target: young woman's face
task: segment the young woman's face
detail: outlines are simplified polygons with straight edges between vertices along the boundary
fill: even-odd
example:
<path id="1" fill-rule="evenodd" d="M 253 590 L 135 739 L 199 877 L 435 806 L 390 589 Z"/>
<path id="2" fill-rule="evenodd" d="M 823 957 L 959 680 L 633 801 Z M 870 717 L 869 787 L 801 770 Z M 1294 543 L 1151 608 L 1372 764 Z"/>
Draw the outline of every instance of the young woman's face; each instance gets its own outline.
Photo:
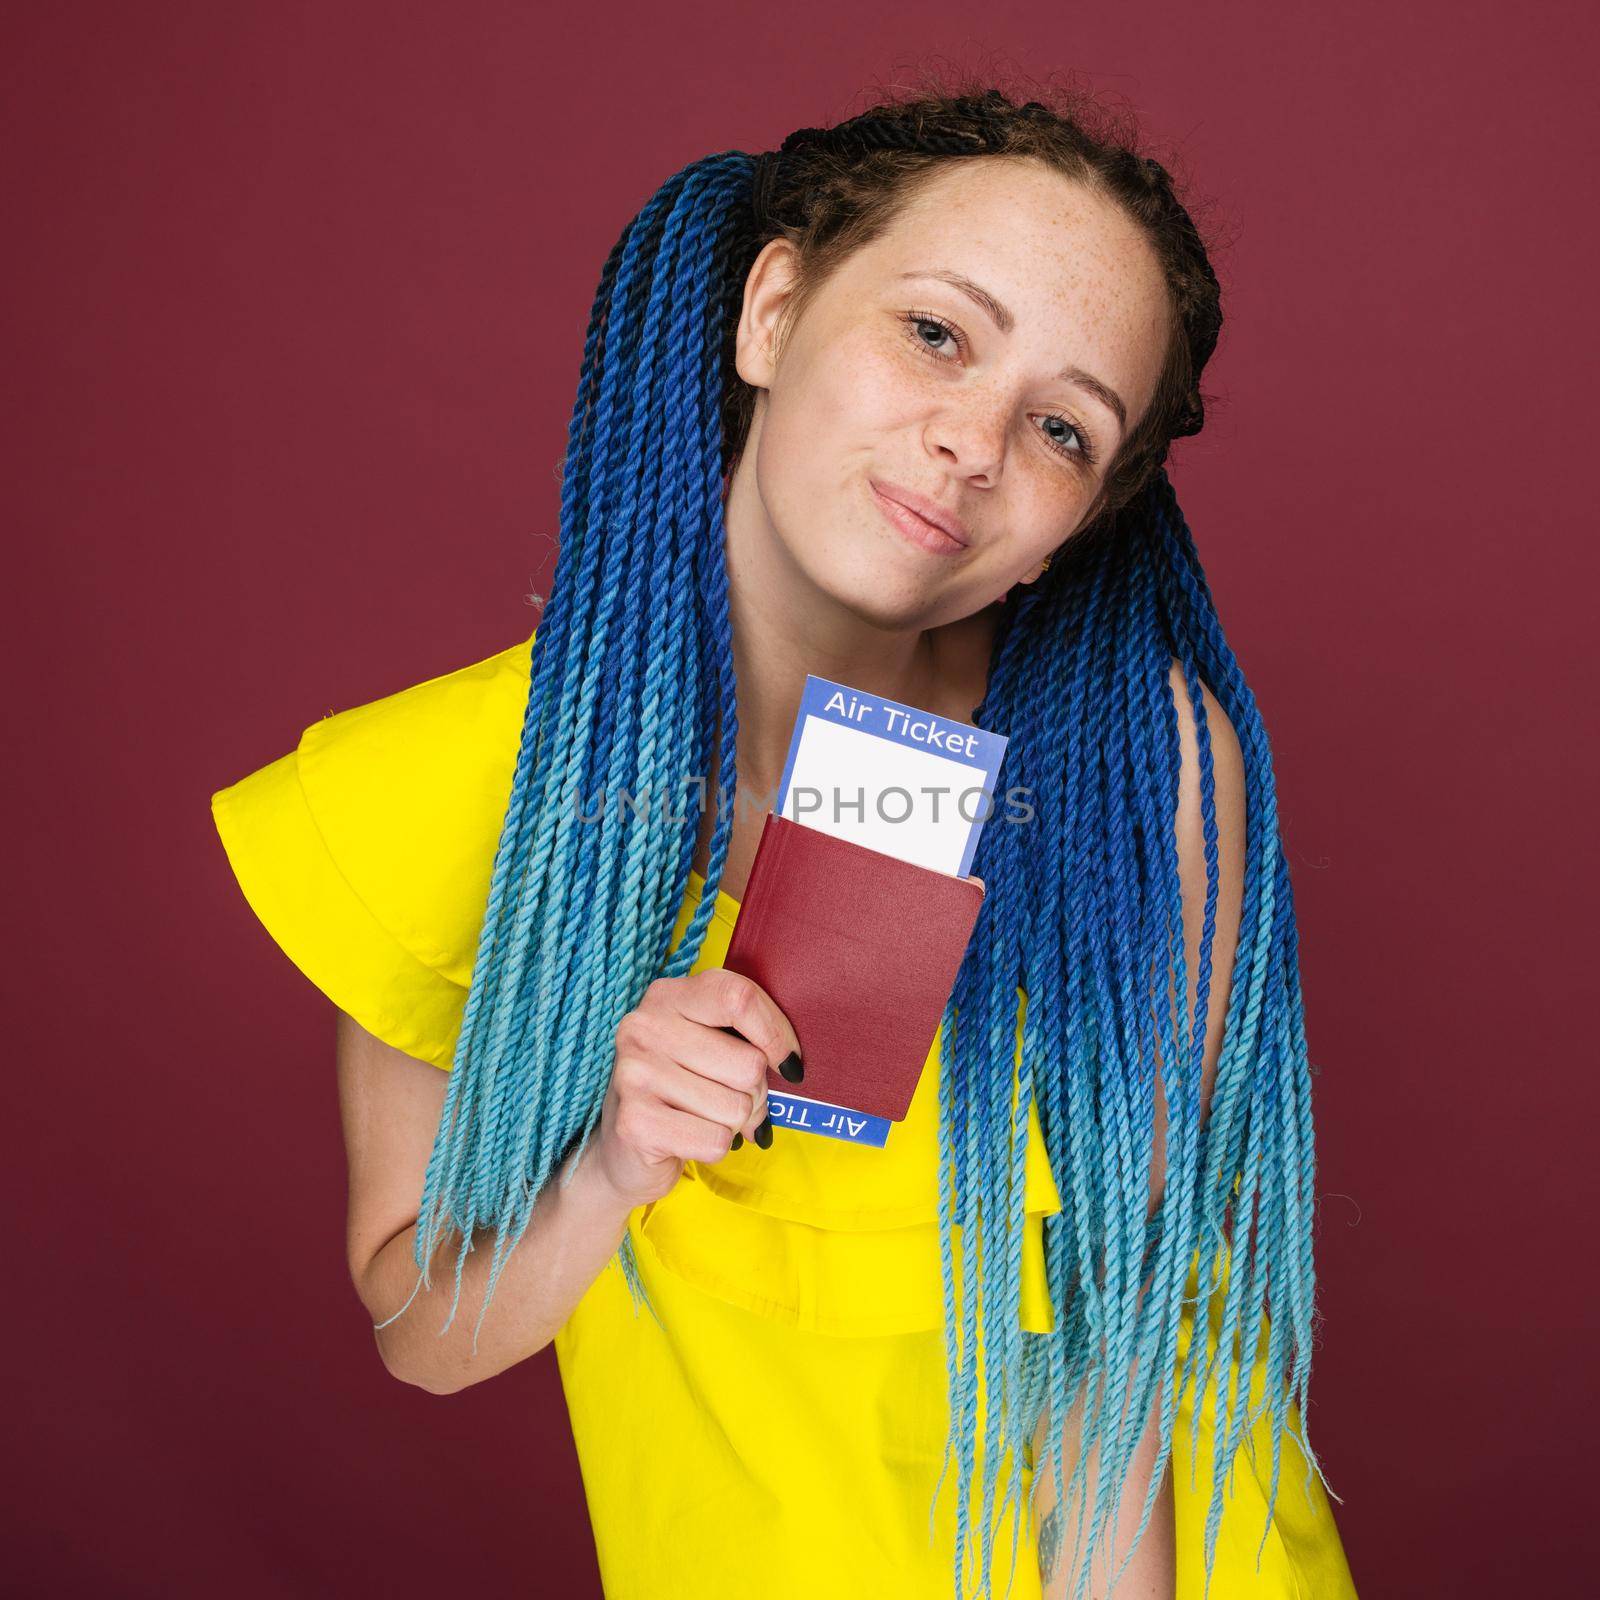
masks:
<path id="1" fill-rule="evenodd" d="M 1097 512 L 1107 466 L 1150 402 L 1164 356 L 1170 308 L 1157 260 L 1135 225 L 1114 205 L 1034 161 L 980 159 L 953 163 L 931 177 L 887 233 L 848 259 L 787 329 L 775 363 L 772 338 L 790 286 L 793 252 L 784 240 L 771 242 L 752 265 L 738 337 L 737 369 L 758 391 L 750 445 L 738 471 L 751 471 L 773 538 L 810 581 L 841 603 L 885 626 L 932 626 L 971 614 L 1038 574 L 1043 560 Z M 896 495 L 923 505 L 956 532 L 940 533 L 897 503 Z"/>

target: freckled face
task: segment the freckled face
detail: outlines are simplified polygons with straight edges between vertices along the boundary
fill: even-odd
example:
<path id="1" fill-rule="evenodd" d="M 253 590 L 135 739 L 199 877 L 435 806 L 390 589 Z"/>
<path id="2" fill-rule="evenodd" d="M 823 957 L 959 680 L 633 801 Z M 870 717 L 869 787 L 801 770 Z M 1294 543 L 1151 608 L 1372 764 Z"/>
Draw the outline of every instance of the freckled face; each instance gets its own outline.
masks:
<path id="1" fill-rule="evenodd" d="M 887 233 L 851 257 L 788 328 L 775 365 L 769 343 L 787 288 L 792 252 L 782 240 L 766 246 L 752 269 L 739 336 L 738 371 L 756 387 L 754 471 L 766 518 L 791 560 L 820 590 L 884 626 L 933 626 L 973 613 L 1037 573 L 1040 562 L 1093 514 L 1108 463 L 1149 405 L 1165 351 L 1170 306 L 1155 256 L 1135 225 L 1114 205 L 1034 161 L 977 159 L 950 164 L 926 183 Z M 963 527 L 967 541 L 951 540 L 891 501 L 897 491 L 920 497 Z M 960 276 L 999 303 L 1002 327 L 969 291 L 939 274 Z"/>

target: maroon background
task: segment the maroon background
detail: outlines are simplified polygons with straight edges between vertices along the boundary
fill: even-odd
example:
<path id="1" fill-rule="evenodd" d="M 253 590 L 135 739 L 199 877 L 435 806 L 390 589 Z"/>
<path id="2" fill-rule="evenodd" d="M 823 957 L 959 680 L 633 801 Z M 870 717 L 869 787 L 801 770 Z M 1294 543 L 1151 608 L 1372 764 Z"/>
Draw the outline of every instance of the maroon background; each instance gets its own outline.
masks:
<path id="1" fill-rule="evenodd" d="M 669 173 L 713 149 L 769 147 L 792 127 L 846 115 L 906 63 L 978 59 L 971 8 L 581 8 L 563 17 L 512 4 L 57 4 L 7 8 L 4 45 L 6 499 L 12 832 L 13 1204 L 5 1334 L 15 1475 L 4 1496 L 9 1587 L 35 1594 L 434 1595 L 455 1577 L 479 1594 L 595 1594 L 593 1551 L 551 1356 L 445 1402 L 388 1379 L 345 1273 L 331 1009 L 261 933 L 228 873 L 206 797 L 289 748 L 308 721 L 485 656 L 526 635 L 553 558 L 559 464 L 591 290 L 617 230 Z M 1229 322 L 1208 383 L 1223 398 L 1173 468 L 1229 630 L 1271 727 L 1300 910 L 1320 1136 L 1322 1330 L 1311 1418 L 1364 1595 L 1547 1593 L 1587 1554 L 1587 1438 L 1569 1395 L 1587 1392 L 1597 1297 L 1588 1261 L 1594 1081 L 1591 900 L 1581 898 L 1596 788 L 1587 630 L 1593 595 L 1592 7 L 1453 4 L 1193 7 L 994 9 L 978 42 L 990 60 L 1079 70 L 1134 104 L 1215 201 Z"/>

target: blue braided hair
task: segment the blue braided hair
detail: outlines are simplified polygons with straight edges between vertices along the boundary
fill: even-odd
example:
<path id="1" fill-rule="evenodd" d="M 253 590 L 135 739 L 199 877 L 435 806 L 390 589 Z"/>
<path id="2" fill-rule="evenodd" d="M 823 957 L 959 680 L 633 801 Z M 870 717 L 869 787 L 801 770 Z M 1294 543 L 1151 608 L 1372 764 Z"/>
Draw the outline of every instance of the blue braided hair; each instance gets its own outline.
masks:
<path id="1" fill-rule="evenodd" d="M 1108 473 L 1104 515 L 1070 541 L 1042 581 L 1007 598 L 977 723 L 1008 736 L 1008 779 L 1036 797 L 1033 825 L 985 829 L 973 870 L 989 887 L 942 1030 L 939 1207 L 950 1402 L 946 1471 L 957 1466 L 955 1589 L 972 1540 L 988 1586 L 996 1493 L 1020 1506 L 1023 1460 L 1039 1423 L 1083 1402 L 1083 1446 L 1066 1492 L 1083 1490 L 1091 1446 L 1099 1445 L 1096 1504 L 1085 1547 L 1110 1536 L 1133 1451 L 1159 1391 L 1161 1448 L 1138 1530 L 1142 1537 L 1170 1455 L 1178 1395 L 1195 1383 L 1196 1407 L 1232 1355 L 1247 1373 L 1264 1336 L 1268 1384 L 1255 1411 L 1232 1387 L 1218 1408 L 1204 1560 L 1209 1584 L 1228 1468 L 1262 1413 L 1271 1416 L 1273 1506 L 1284 1430 L 1307 1397 L 1313 1326 L 1313 1159 L 1309 1080 L 1293 908 L 1266 731 L 1219 622 L 1192 539 L 1162 465 L 1168 444 L 1204 420 L 1196 383 L 1221 329 L 1215 276 L 1163 167 L 1070 115 L 987 91 L 888 103 L 832 129 L 801 129 L 767 156 L 717 152 L 675 172 L 627 225 L 605 263 L 589 319 L 562 480 L 559 562 L 532 649 L 528 700 L 476 958 L 415 1236 L 420 1285 L 447 1230 L 461 1233 L 455 1289 L 478 1230 L 496 1234 L 481 1319 L 544 1184 L 598 1127 L 618 1023 L 653 979 L 691 971 L 717 901 L 735 806 L 719 805 L 704 888 L 681 940 L 671 946 L 696 843 L 696 821 L 656 804 L 580 822 L 574 794 L 686 795 L 709 769 L 734 776 L 737 720 L 722 505 L 752 399 L 732 369 L 733 332 L 749 268 L 763 243 L 785 232 L 813 268 L 865 242 L 920 174 L 946 159 L 1029 154 L 1116 197 L 1144 226 L 1166 268 L 1175 311 L 1172 347 L 1157 396 Z M 1215 793 L 1203 684 L 1236 728 L 1245 759 L 1248 834 L 1241 930 L 1209 1115 L 1199 1096 L 1219 887 Z M 1190 1015 L 1173 819 L 1181 761 L 1172 662 L 1178 662 L 1197 731 L 1208 888 L 1194 1013 Z M 1020 1330 L 1024 1165 L 1017 1110 L 1034 1098 L 1064 1208 L 1045 1225 L 1054 1332 Z M 1168 1105 L 1163 1194 L 1149 1210 L 1157 1074 Z M 1200 1326 L 1175 1371 L 1189 1274 L 1199 1283 Z M 636 1307 L 649 1301 L 626 1233 L 618 1257 Z M 1062 1494 L 1062 1428 L 1054 1427 L 1047 1468 Z M 1211 1360 L 1203 1318 L 1219 1298 L 1222 1328 Z M 983 1272 L 956 1269 L 957 1228 Z"/>

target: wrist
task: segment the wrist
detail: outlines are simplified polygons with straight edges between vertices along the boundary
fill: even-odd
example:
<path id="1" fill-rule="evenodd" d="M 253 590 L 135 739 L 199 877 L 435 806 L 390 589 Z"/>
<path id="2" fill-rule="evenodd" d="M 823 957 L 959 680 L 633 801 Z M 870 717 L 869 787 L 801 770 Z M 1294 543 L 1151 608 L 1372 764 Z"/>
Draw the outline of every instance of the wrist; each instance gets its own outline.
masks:
<path id="1" fill-rule="evenodd" d="M 629 1215 L 644 1202 L 618 1188 L 609 1170 L 602 1141 L 603 1136 L 599 1131 L 568 1163 L 572 1168 L 569 1182 L 585 1203 L 615 1222 L 619 1230 L 625 1227 Z"/>

